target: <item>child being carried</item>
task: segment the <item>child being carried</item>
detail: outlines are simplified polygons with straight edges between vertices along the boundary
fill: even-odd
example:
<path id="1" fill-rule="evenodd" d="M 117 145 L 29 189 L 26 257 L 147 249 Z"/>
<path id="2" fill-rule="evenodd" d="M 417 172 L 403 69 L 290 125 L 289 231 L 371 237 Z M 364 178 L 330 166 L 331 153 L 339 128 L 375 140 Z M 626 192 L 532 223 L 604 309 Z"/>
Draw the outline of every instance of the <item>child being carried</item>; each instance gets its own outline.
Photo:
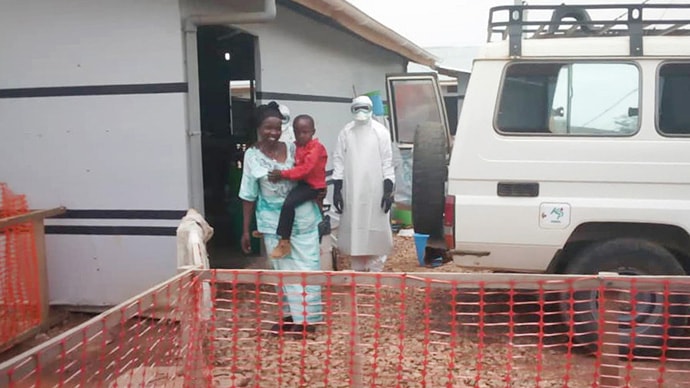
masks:
<path id="1" fill-rule="evenodd" d="M 290 253 L 290 237 L 292 233 L 296 207 L 310 200 L 315 200 L 324 194 L 326 190 L 326 174 L 327 152 L 325 148 L 317 139 L 313 138 L 315 131 L 315 124 L 313 118 L 308 115 L 298 115 L 293 122 L 294 133 L 297 147 L 295 157 L 295 167 L 288 170 L 274 170 L 269 173 L 269 180 L 273 182 L 283 179 L 299 181 L 297 186 L 291 190 L 283 204 L 276 233 L 280 236 L 280 241 L 270 256 L 274 259 L 279 259 Z"/>

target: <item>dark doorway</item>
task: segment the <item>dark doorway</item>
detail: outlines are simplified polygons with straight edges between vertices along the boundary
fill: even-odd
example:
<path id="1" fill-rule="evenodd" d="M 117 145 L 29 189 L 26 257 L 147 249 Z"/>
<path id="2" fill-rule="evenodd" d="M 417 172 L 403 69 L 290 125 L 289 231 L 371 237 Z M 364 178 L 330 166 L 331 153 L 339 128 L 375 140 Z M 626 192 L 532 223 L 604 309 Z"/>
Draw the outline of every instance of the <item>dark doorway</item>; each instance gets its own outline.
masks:
<path id="1" fill-rule="evenodd" d="M 256 36 L 225 26 L 204 26 L 198 28 L 197 37 L 202 145 L 205 218 L 215 229 L 214 237 L 208 244 L 211 266 L 215 268 L 242 268 L 246 266 L 247 259 L 241 252 L 239 243 L 242 231 L 242 204 L 238 197 L 244 152 L 249 144 L 257 140 L 250 121 L 255 103 L 256 71 Z M 258 245 L 252 250 L 258 253 Z"/>

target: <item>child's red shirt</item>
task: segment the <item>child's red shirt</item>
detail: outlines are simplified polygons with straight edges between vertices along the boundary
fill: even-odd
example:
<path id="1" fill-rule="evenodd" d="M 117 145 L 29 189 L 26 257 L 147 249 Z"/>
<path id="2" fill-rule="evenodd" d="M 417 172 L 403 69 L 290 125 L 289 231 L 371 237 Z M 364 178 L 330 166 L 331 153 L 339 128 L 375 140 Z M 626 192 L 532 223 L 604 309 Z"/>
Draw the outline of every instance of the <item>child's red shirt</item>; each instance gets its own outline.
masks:
<path id="1" fill-rule="evenodd" d="M 303 146 L 297 146 L 295 157 L 295 166 L 291 169 L 281 171 L 281 177 L 285 179 L 303 181 L 314 189 L 326 189 L 326 174 L 327 152 L 324 146 L 316 139 L 313 139 Z"/>

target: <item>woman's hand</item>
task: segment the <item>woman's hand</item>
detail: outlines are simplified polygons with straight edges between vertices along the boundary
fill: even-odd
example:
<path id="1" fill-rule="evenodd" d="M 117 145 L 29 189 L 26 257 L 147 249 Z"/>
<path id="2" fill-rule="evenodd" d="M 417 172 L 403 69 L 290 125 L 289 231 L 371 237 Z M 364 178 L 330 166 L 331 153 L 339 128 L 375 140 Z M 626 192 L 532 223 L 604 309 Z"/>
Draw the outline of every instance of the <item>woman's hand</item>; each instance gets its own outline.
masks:
<path id="1" fill-rule="evenodd" d="M 247 254 L 251 252 L 251 242 L 250 237 L 251 223 L 253 216 L 252 214 L 254 209 L 254 202 L 243 200 L 243 233 L 241 239 L 241 248 L 244 253 Z"/>
<path id="2" fill-rule="evenodd" d="M 269 171 L 268 177 L 269 181 L 274 183 L 280 181 L 282 178 L 280 170 L 274 170 L 270 172 Z"/>
<path id="3" fill-rule="evenodd" d="M 243 232 L 241 239 L 241 245 L 242 251 L 246 254 L 250 253 L 251 251 L 251 246 L 250 233 L 248 232 Z"/>

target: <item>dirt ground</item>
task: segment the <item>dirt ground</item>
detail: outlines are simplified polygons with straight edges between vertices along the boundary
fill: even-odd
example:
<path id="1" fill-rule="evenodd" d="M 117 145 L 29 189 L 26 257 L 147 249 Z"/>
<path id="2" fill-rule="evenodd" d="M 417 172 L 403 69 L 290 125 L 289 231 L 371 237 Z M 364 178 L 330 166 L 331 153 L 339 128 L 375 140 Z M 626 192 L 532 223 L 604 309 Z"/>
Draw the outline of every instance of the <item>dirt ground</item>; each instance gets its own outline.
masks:
<path id="1" fill-rule="evenodd" d="M 51 308 L 49 314 L 48 323 L 49 321 L 49 328 L 48 330 L 18 344 L 0 353 L 0 363 L 10 359 L 66 331 L 92 318 L 96 315 L 76 312 L 72 312 L 59 308 Z"/>

